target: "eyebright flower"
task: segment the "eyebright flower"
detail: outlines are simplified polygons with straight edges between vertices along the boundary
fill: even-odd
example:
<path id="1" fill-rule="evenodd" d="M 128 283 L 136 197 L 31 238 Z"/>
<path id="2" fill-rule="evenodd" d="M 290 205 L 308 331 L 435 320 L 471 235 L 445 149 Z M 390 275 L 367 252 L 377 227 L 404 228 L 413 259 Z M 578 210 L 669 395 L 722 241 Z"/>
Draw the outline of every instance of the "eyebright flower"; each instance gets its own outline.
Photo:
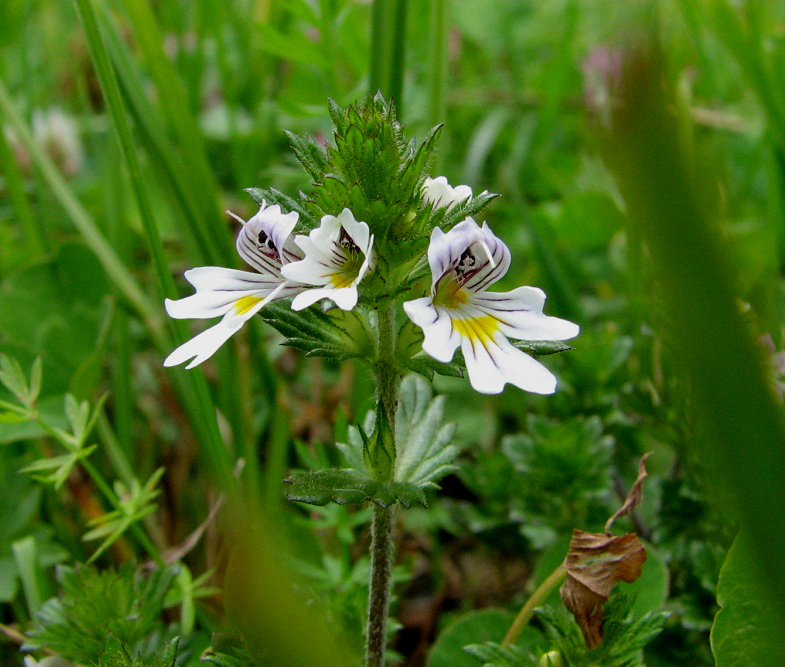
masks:
<path id="1" fill-rule="evenodd" d="M 200 267 L 185 271 L 184 278 L 196 288 L 196 293 L 183 299 L 165 301 L 166 310 L 171 317 L 179 319 L 223 317 L 221 321 L 174 350 L 164 362 L 164 366 L 175 366 L 193 358 L 186 368 L 192 368 L 209 358 L 258 311 L 272 301 L 291 296 L 304 288 L 281 275 L 281 267 L 288 262 L 301 260 L 302 254 L 289 237 L 299 217 L 295 211 L 284 215 L 278 205 L 267 207 L 264 201 L 258 211 L 247 223 L 234 215 L 243 225 L 236 242 L 236 248 L 245 262 L 255 269 L 257 273 L 220 267 Z"/>
<path id="2" fill-rule="evenodd" d="M 422 189 L 423 200 L 425 204 L 432 204 L 435 209 L 446 207 L 448 210 L 456 205 L 465 201 L 471 198 L 473 193 L 471 187 L 464 185 L 459 185 L 453 188 L 444 176 L 440 176 L 434 179 L 432 178 L 426 178 L 423 184 Z"/>
<path id="3" fill-rule="evenodd" d="M 493 234 L 484 222 L 481 229 L 472 218 L 468 218 L 446 233 L 437 227 L 432 231 L 428 253 L 432 282 L 430 295 L 403 304 L 406 315 L 424 331 L 423 350 L 438 361 L 450 362 L 457 347 L 461 347 L 472 387 L 480 393 L 498 394 L 508 382 L 524 390 L 541 394 L 549 394 L 555 392 L 556 378 L 543 365 L 514 346 L 508 339 L 559 341 L 572 338 L 579 333 L 579 327 L 571 322 L 542 314 L 546 295 L 538 288 L 524 286 L 505 293 L 490 293 L 485 290 L 507 273 L 510 262 L 510 249 Z"/>
<path id="4" fill-rule="evenodd" d="M 301 283 L 322 286 L 304 290 L 293 299 L 292 310 L 299 311 L 325 298 L 330 298 L 341 310 L 352 310 L 358 301 L 358 284 L 374 264 L 372 248 L 374 238 L 365 222 L 356 221 L 351 211 L 345 207 L 339 216 L 323 215 L 319 228 L 312 230 L 308 236 L 298 234 L 293 241 L 304 252 L 304 258 L 283 266 L 282 271 L 285 278 Z"/>

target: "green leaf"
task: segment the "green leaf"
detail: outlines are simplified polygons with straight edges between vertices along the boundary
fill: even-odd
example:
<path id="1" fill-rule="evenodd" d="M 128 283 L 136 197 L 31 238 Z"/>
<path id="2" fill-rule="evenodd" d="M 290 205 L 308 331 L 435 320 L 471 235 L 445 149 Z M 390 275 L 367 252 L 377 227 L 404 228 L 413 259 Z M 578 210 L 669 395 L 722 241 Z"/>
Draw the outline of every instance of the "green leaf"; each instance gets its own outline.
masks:
<path id="1" fill-rule="evenodd" d="M 512 340 L 513 345 L 519 349 L 533 356 L 544 356 L 558 353 L 574 349 L 572 346 L 560 341 L 538 341 Z"/>
<path id="2" fill-rule="evenodd" d="M 456 363 L 448 363 L 440 362 L 425 354 L 421 354 L 407 360 L 405 363 L 408 369 L 421 375 L 432 381 L 434 374 L 437 373 L 444 376 L 464 378 L 464 368 L 460 365 Z"/>
<path id="3" fill-rule="evenodd" d="M 711 645 L 717 667 L 734 667 L 738 665 L 785 665 L 785 646 L 775 612 L 770 600 L 776 587 L 761 580 L 758 565 L 762 555 L 754 546 L 748 534 L 743 530 L 735 539 L 722 568 L 717 587 L 717 601 L 720 606 L 711 630 Z"/>
<path id="4" fill-rule="evenodd" d="M 464 651 L 464 646 L 484 643 L 490 641 L 501 642 L 515 618 L 514 613 L 499 609 L 487 609 L 476 612 L 472 612 L 461 618 L 450 626 L 440 635 L 430 651 L 426 667 L 477 667 L 477 662 L 473 657 Z"/>
<path id="5" fill-rule="evenodd" d="M 289 500 L 316 505 L 324 505 L 328 503 L 346 504 L 370 501 L 386 509 L 397 501 L 407 508 L 415 504 L 427 507 L 427 502 L 423 490 L 414 485 L 398 482 L 386 483 L 365 477 L 352 470 L 344 469 L 329 469 L 312 472 L 299 472 L 291 474 L 285 481 L 288 485 L 284 492 Z"/>
<path id="6" fill-rule="evenodd" d="M 437 488 L 436 481 L 458 468 L 453 463 L 460 451 L 452 443 L 457 427 L 452 423 L 444 424 L 444 406 L 445 398 L 441 396 L 433 398 L 430 384 L 417 375 L 409 375 L 402 381 L 399 393 L 399 404 L 396 416 L 396 438 L 397 452 L 395 472 L 395 480 L 415 484 L 422 488 Z"/>

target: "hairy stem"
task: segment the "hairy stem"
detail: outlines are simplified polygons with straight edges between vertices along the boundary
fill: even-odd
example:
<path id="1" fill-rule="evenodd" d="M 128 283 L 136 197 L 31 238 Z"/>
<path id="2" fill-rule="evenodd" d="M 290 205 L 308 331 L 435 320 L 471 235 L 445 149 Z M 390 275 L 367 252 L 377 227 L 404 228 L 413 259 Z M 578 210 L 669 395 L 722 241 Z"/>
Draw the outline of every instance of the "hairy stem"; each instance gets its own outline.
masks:
<path id="1" fill-rule="evenodd" d="M 559 565 L 540 585 L 526 602 L 518 614 L 502 642 L 503 645 L 514 644 L 533 615 L 534 610 L 544 602 L 550 594 L 564 579 L 566 575 L 566 571 L 562 565 Z"/>
<path id="2" fill-rule="evenodd" d="M 377 310 L 377 347 L 374 367 L 377 396 L 377 422 L 373 440 L 373 448 L 370 458 L 374 476 L 382 481 L 389 481 L 394 477 L 395 449 L 394 429 L 400 376 L 395 359 L 395 315 L 394 302 Z M 374 504 L 373 509 L 371 552 L 371 576 L 369 594 L 365 663 L 366 667 L 381 667 L 384 663 L 387 618 L 390 592 L 390 581 L 393 553 L 392 530 L 394 506 L 386 509 Z"/>
<path id="3" fill-rule="evenodd" d="M 394 505 L 386 509 L 374 504 L 373 511 L 371 553 L 371 577 L 369 595 L 365 663 L 365 667 L 382 667 L 384 663 L 384 656 L 386 641 L 386 629 L 390 592 L 390 582 L 393 552 L 392 531 L 394 512 Z"/>

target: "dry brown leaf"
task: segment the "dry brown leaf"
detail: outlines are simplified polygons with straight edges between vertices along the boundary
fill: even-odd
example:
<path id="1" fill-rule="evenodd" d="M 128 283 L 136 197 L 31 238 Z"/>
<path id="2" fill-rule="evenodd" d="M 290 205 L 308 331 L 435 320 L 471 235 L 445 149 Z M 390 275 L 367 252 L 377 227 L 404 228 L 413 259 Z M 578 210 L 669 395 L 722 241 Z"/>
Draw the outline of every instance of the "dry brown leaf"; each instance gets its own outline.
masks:
<path id="1" fill-rule="evenodd" d="M 638 477 L 629 492 L 621 508 L 613 515 L 607 521 L 604 528 L 606 534 L 610 535 L 612 526 L 617 518 L 627 515 L 640 505 L 642 498 L 642 490 L 643 482 L 648 475 L 645 466 L 646 461 L 652 452 L 647 452 L 641 459 L 638 466 Z"/>
<path id="2" fill-rule="evenodd" d="M 581 627 L 587 646 L 592 649 L 602 642 L 602 626 L 604 618 L 604 606 L 616 581 L 634 582 L 641 575 L 642 567 L 647 557 L 645 549 L 634 533 L 615 537 L 602 534 L 591 533 L 575 529 L 564 565 L 567 572 L 567 578 L 560 592 L 565 605 Z"/>

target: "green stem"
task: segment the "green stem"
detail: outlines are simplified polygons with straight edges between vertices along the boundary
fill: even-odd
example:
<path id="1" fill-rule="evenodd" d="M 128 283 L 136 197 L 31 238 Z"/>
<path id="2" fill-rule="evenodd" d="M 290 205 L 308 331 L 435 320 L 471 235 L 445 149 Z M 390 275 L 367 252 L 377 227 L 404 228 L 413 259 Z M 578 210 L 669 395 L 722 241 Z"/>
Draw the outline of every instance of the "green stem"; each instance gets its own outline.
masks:
<path id="1" fill-rule="evenodd" d="M 566 571 L 562 565 L 559 565 L 540 585 L 524 605 L 518 614 L 503 640 L 502 645 L 507 645 L 514 644 L 533 615 L 534 610 L 544 602 L 555 588 L 563 581 L 566 575 Z"/>
<path id="2" fill-rule="evenodd" d="M 393 552 L 392 531 L 394 512 L 394 505 L 386 509 L 374 504 L 373 509 L 371 552 L 371 575 L 369 595 L 365 663 L 365 667 L 383 667 L 386 642 L 386 628 L 390 594 L 390 584 Z"/>
<path id="3" fill-rule="evenodd" d="M 377 415 L 376 430 L 372 437 L 370 457 L 374 476 L 381 481 L 390 481 L 394 478 L 395 455 L 395 416 L 400 376 L 395 357 L 395 305 L 392 301 L 377 310 L 377 346 L 374 370 L 376 381 Z M 386 630 L 389 601 L 393 551 L 392 530 L 394 506 L 386 509 L 374 504 L 373 511 L 371 553 L 371 576 L 369 592 L 365 663 L 366 667 L 381 667 L 384 663 L 384 654 L 386 642 Z"/>

